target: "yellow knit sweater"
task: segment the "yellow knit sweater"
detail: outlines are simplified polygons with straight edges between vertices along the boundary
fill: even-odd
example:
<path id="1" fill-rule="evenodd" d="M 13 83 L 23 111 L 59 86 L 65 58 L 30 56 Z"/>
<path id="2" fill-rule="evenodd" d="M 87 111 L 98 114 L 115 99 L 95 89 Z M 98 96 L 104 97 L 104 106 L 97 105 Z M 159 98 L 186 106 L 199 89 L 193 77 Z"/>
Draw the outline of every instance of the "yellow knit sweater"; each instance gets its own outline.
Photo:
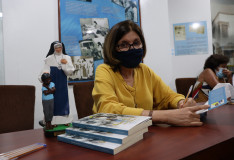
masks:
<path id="1" fill-rule="evenodd" d="M 131 115 L 141 115 L 143 110 L 157 110 L 173 108 L 177 108 L 177 104 L 179 100 L 184 99 L 184 96 L 176 93 L 168 86 L 162 81 L 160 77 L 153 72 L 149 67 L 142 63 L 138 67 L 134 69 L 134 83 L 133 87 L 129 86 L 124 80 L 119 71 L 114 72 L 108 64 L 102 64 L 97 67 L 96 72 L 94 88 L 92 94 L 94 101 L 93 112 L 95 113 L 99 112 L 108 113 L 120 114 Z"/>

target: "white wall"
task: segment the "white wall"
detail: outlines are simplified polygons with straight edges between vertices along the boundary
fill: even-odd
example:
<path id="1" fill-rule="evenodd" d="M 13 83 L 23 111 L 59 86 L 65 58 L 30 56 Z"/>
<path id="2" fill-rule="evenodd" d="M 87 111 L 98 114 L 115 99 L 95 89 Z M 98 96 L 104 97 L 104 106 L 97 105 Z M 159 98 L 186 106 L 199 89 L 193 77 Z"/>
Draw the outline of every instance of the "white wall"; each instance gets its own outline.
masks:
<path id="1" fill-rule="evenodd" d="M 39 127 L 38 122 L 43 119 L 43 113 L 41 99 L 41 85 L 38 80 L 38 76 L 42 68 L 44 63 L 43 61 L 49 50 L 50 45 L 52 41 L 58 40 L 58 7 L 57 0 L 2 0 L 3 14 L 4 43 L 5 65 L 5 84 L 12 85 L 10 84 L 28 85 L 32 85 L 36 86 L 35 116 L 35 120 L 34 127 L 37 128 Z M 77 117 L 72 89 L 73 88 L 69 87 L 69 98 L 70 104 L 71 114 Z"/>
<path id="2" fill-rule="evenodd" d="M 140 3 L 141 9 L 141 19 L 142 29 L 143 29 L 146 41 L 147 49 L 147 53 L 144 62 L 145 63 L 150 67 L 163 79 L 166 84 L 168 84 L 171 82 L 171 78 L 173 74 L 172 71 L 172 57 L 170 53 L 170 42 L 168 14 L 168 2 L 165 0 L 141 0 L 141 5 Z"/>
<path id="3" fill-rule="evenodd" d="M 1 85 L 5 84 L 4 69 L 4 60 L 3 45 L 3 27 L 2 12 L 2 7 L 1 3 L 2 5 L 2 0 L 0 0 L 0 85 Z"/>
<path id="4" fill-rule="evenodd" d="M 141 18 L 142 26 L 146 40 L 147 46 L 147 55 L 144 62 L 154 70 L 164 81 L 167 84 L 174 90 L 176 90 L 175 85 L 175 79 L 182 77 L 197 77 L 202 70 L 205 60 L 212 52 L 212 39 L 211 24 L 210 15 L 211 17 L 210 8 L 210 0 L 197 0 L 196 2 L 192 0 L 167 0 L 169 1 L 161 0 L 140 0 L 141 12 Z M 171 54 L 171 49 L 174 49 L 173 34 L 173 24 L 176 23 L 192 22 L 195 21 L 207 21 L 208 39 L 209 48 L 208 54 L 203 55 L 199 55 L 177 56 Z"/>
<path id="5" fill-rule="evenodd" d="M 43 61 L 49 49 L 50 43 L 55 40 L 58 40 L 58 9 L 57 0 L 2 0 L 3 12 L 4 45 L 5 63 L 5 84 L 21 84 L 36 85 L 35 128 L 39 128 L 38 121 L 43 118 L 43 115 L 41 101 L 41 85 L 37 78 L 40 71 L 43 65 Z M 197 56 L 182 56 L 176 57 L 171 54 L 171 37 L 172 23 L 183 22 L 198 20 L 207 20 L 208 30 L 210 30 L 210 7 L 209 0 L 198 0 L 195 2 L 191 0 L 140 0 L 142 26 L 146 39 L 148 50 L 147 55 L 144 62 L 151 67 L 163 80 L 175 90 L 175 84 L 174 86 L 175 77 L 180 77 L 197 76 L 203 66 L 205 58 L 209 55 Z M 72 88 L 69 86 L 69 97 L 71 112 L 73 116 L 77 117 L 76 112 Z M 211 33 L 209 31 L 209 41 L 211 37 Z"/>
<path id="6" fill-rule="evenodd" d="M 175 56 L 172 56 L 172 71 L 173 75 L 169 84 L 172 88 L 173 89 L 175 90 L 175 82 L 174 82 L 176 78 L 185 77 L 197 77 L 202 70 L 205 62 L 206 58 L 212 54 L 212 35 L 210 4 L 210 0 L 195 0 L 197 1 L 191 0 L 168 0 L 169 21 L 170 25 L 170 38 L 171 48 L 174 48 L 173 33 L 173 24 L 177 23 L 181 23 L 199 21 L 205 21 L 207 22 L 208 48 L 208 54 L 200 55 Z"/>

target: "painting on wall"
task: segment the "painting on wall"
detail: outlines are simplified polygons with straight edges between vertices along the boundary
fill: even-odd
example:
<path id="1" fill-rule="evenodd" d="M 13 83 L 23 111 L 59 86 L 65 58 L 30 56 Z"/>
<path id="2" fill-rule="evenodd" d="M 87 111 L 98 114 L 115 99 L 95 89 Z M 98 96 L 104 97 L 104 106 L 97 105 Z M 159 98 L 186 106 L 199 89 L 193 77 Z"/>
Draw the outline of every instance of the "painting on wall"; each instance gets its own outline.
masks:
<path id="1" fill-rule="evenodd" d="M 208 45 L 207 26 L 207 22 L 205 21 L 197 21 L 193 22 L 179 23 L 173 24 L 174 40 L 175 54 L 176 56 L 191 55 L 195 55 L 208 54 Z"/>
<path id="2" fill-rule="evenodd" d="M 117 23 L 124 20 L 131 20 L 140 26 L 140 4 L 139 0 L 58 0 L 59 7 L 59 38 L 64 44 L 66 48 L 66 53 L 71 56 L 75 69 L 73 75 L 68 78 L 69 84 L 70 84 L 82 81 L 90 81 L 94 80 L 95 75 L 95 71 L 98 65 L 103 64 L 103 46 L 105 38 L 110 28 Z"/>

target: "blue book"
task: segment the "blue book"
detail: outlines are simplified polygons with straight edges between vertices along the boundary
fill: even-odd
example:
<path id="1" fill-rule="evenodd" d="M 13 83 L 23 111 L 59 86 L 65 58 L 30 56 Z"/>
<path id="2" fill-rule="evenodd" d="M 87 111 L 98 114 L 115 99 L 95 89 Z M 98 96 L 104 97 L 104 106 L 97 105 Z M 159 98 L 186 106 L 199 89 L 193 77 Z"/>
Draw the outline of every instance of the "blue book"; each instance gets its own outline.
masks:
<path id="1" fill-rule="evenodd" d="M 75 145 L 91 149 L 107 153 L 112 154 L 114 155 L 127 148 L 134 144 L 142 139 L 143 139 L 143 134 L 137 135 L 132 141 L 126 142 L 128 143 L 122 144 L 114 143 L 101 140 L 92 138 L 88 138 L 80 136 L 75 135 L 63 134 L 62 134 L 57 136 L 58 141 L 59 141 Z"/>
<path id="2" fill-rule="evenodd" d="M 125 135 L 130 135 L 139 131 L 153 124 L 152 123 L 151 117 L 145 116 L 124 115 L 117 114 L 103 113 L 96 113 L 98 114 L 91 115 L 78 120 L 73 122 L 72 125 L 77 128 L 83 128 L 91 130 L 101 131 L 108 132 Z"/>
<path id="3" fill-rule="evenodd" d="M 129 136 L 125 135 L 117 134 L 108 132 L 92 130 L 88 129 L 80 128 L 71 127 L 73 128 L 67 128 L 66 131 L 67 134 L 79 136 L 89 138 L 97 139 L 110 142 L 121 144 L 124 144 L 130 141 L 138 135 L 143 134 L 148 131 L 148 127 L 145 128 Z"/>
<path id="4" fill-rule="evenodd" d="M 210 110 L 218 107 L 223 105 L 227 103 L 227 99 L 225 91 L 225 87 L 220 87 L 222 88 L 218 88 L 213 90 L 209 92 L 209 98 L 208 103 L 210 106 L 211 107 L 207 110 Z"/>
<path id="5" fill-rule="evenodd" d="M 218 85 L 221 83 L 217 84 L 209 93 L 209 97 L 208 102 L 205 103 L 205 105 L 209 105 L 210 107 L 207 109 L 203 109 L 195 112 L 198 114 L 201 114 L 218 107 L 223 105 L 227 103 L 227 98 L 225 89 L 225 85 L 221 84 L 222 85 Z M 218 86 L 217 88 L 215 87 Z"/>

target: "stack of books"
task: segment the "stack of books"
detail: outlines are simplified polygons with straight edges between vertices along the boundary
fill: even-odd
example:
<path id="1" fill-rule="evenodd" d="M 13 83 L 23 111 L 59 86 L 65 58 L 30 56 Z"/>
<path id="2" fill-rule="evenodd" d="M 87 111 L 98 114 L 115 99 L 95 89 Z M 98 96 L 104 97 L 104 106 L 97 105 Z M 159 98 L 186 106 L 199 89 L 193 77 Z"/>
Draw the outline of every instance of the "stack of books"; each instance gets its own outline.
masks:
<path id="1" fill-rule="evenodd" d="M 152 125 L 152 121 L 150 117 L 142 116 L 124 115 L 104 113 L 100 113 L 85 117 L 76 121 L 72 123 L 73 127 L 65 129 L 65 134 L 58 135 L 57 139 L 60 141 L 71 144 L 103 152 L 115 155 L 116 154 L 134 144 L 143 138 L 143 134 L 148 131 L 148 126 Z"/>

